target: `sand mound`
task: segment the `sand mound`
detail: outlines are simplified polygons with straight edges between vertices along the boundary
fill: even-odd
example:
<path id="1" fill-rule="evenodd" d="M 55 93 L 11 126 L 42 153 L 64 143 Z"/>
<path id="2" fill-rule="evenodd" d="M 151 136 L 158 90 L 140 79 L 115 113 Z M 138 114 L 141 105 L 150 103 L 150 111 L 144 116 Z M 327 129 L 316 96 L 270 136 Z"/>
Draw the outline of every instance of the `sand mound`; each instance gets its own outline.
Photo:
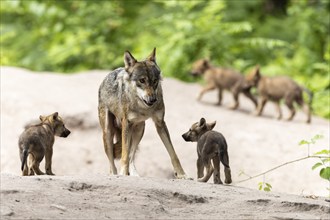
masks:
<path id="1" fill-rule="evenodd" d="M 109 71 L 93 71 L 70 75 L 46 73 L 34 73 L 24 69 L 1 66 L 1 206 L 6 216 L 40 218 L 60 218 L 83 218 L 86 212 L 86 218 L 126 217 L 131 218 L 202 218 L 207 212 L 210 218 L 273 218 L 312 218 L 325 216 L 327 203 L 322 199 L 316 200 L 304 199 L 303 196 L 328 196 L 328 183 L 320 178 L 317 171 L 312 171 L 311 167 L 318 161 L 311 159 L 285 166 L 262 177 L 238 184 L 236 183 L 247 176 L 239 175 L 242 171 L 251 176 L 262 172 L 275 166 L 307 155 L 307 148 L 298 146 L 298 142 L 303 139 L 309 139 L 316 134 L 324 134 L 324 138 L 309 150 L 313 152 L 329 147 L 329 121 L 314 116 L 310 125 L 304 123 L 305 115 L 299 111 L 293 122 L 279 121 L 274 119 L 275 109 L 271 104 L 266 105 L 264 117 L 254 117 L 250 113 L 253 109 L 252 102 L 240 96 L 241 106 L 235 111 L 227 109 L 233 101 L 231 95 L 225 92 L 223 107 L 215 106 L 217 91 L 206 94 L 202 102 L 195 101 L 201 85 L 184 83 L 173 79 L 166 78 L 162 81 L 166 108 L 165 120 L 169 129 L 173 144 L 184 169 L 190 177 L 196 178 L 196 147 L 194 143 L 185 143 L 181 136 L 191 125 L 202 117 L 209 121 L 218 121 L 215 130 L 222 132 L 228 142 L 233 184 L 246 188 L 202 184 L 191 181 L 168 180 L 173 178 L 172 164 L 151 120 L 147 121 L 145 134 L 140 144 L 136 160 L 136 167 L 142 178 L 108 176 L 109 166 L 103 147 L 101 130 L 98 123 L 97 108 L 97 100 L 98 86 Z M 59 111 L 72 133 L 68 138 L 57 138 L 54 145 L 53 170 L 57 177 L 43 177 L 21 178 L 17 143 L 19 135 L 27 124 L 35 122 L 42 115 L 48 114 Z M 261 192 L 247 188 L 257 189 L 260 181 L 271 183 L 273 192 L 296 194 L 301 196 L 281 195 Z M 288 111 L 284 111 L 284 116 L 288 115 Z M 37 208 L 32 208 L 35 202 Z"/>

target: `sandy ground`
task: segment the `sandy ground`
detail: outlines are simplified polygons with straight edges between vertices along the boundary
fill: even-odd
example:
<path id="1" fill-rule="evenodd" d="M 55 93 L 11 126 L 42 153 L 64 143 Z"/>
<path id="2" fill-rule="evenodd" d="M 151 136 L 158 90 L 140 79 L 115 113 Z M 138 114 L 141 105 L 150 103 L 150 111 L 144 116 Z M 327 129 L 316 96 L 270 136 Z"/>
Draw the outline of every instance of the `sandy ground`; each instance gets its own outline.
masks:
<path id="1" fill-rule="evenodd" d="M 283 219 L 288 218 L 297 219 L 328 218 L 330 203 L 323 198 L 315 196 L 329 196 L 328 183 L 319 177 L 318 171 L 310 170 L 318 159 L 310 159 L 284 166 L 264 176 L 241 183 L 236 183 L 248 177 L 245 175 L 238 176 L 242 171 L 248 175 L 252 176 L 286 162 L 307 156 L 308 147 L 298 146 L 300 140 L 309 139 L 316 134 L 321 134 L 325 137 L 309 148 L 311 153 L 329 147 L 329 121 L 314 116 L 310 125 L 304 123 L 305 115 L 300 111 L 292 122 L 274 120 L 275 108 L 272 104 L 267 104 L 263 118 L 250 115 L 253 108 L 252 103 L 244 97 L 240 98 L 241 104 L 239 110 L 233 111 L 228 109 L 232 101 L 232 95 L 225 93 L 223 107 L 215 106 L 217 92 L 212 92 L 205 95 L 202 102 L 197 102 L 196 98 L 201 86 L 197 84 L 189 84 L 166 78 L 162 81 L 166 108 L 165 120 L 170 132 L 173 144 L 183 167 L 189 177 L 196 178 L 196 143 L 185 143 L 181 136 L 191 125 L 202 117 L 209 121 L 218 121 L 215 130 L 222 132 L 228 142 L 233 181 L 232 186 L 215 186 L 211 180 L 206 184 L 183 180 L 172 180 L 173 176 L 172 166 L 168 155 L 157 133 L 152 121 L 147 121 L 145 133 L 140 145 L 136 160 L 136 166 L 141 178 L 129 177 L 108 176 L 109 166 L 103 147 L 101 130 L 98 123 L 97 110 L 97 93 L 99 85 L 109 71 L 92 71 L 68 75 L 47 73 L 34 73 L 24 69 L 9 67 L 1 67 L 1 218 L 15 219 L 26 218 L 31 219 L 114 218 L 163 218 L 215 218 L 230 218 L 257 219 L 272 218 Z M 20 163 L 17 144 L 18 138 L 25 125 L 38 119 L 39 115 L 46 115 L 56 111 L 63 117 L 72 133 L 68 138 L 57 138 L 54 146 L 53 171 L 57 176 L 30 177 L 24 178 L 20 177 Z M 272 193 L 267 193 L 256 190 L 260 181 L 264 181 L 272 185 Z M 284 116 L 289 114 L 283 106 Z"/>

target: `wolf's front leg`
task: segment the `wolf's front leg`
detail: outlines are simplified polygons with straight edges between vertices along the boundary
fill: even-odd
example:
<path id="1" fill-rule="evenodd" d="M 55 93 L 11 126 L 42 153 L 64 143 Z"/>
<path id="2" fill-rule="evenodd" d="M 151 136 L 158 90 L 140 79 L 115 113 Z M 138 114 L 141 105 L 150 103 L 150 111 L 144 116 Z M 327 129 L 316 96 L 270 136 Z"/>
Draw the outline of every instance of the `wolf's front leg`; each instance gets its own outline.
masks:
<path id="1" fill-rule="evenodd" d="M 122 120 L 122 147 L 121 162 L 121 166 L 120 175 L 129 175 L 129 153 L 131 149 L 131 141 L 132 127 L 129 123 L 124 117 Z"/>
<path id="2" fill-rule="evenodd" d="M 262 113 L 266 103 L 267 103 L 267 98 L 263 97 L 260 97 L 260 99 L 256 110 L 254 114 L 256 116 L 260 116 Z"/>
<path id="3" fill-rule="evenodd" d="M 197 162 L 197 177 L 198 179 L 203 177 L 204 175 L 204 167 L 201 157 L 198 157 Z"/>
<path id="4" fill-rule="evenodd" d="M 154 120 L 158 134 L 160 137 L 168 152 L 171 159 L 172 165 L 173 165 L 176 178 L 181 179 L 188 179 L 183 169 L 177 156 L 171 141 L 170 137 L 166 124 L 164 120 L 162 120 L 156 121 L 154 118 Z"/>
<path id="5" fill-rule="evenodd" d="M 49 175 L 55 175 L 52 171 L 52 166 L 51 168 L 52 162 L 52 160 L 53 150 L 51 146 L 50 148 L 46 150 L 45 155 L 45 166 L 46 174 Z"/>
<path id="6" fill-rule="evenodd" d="M 205 167 L 206 169 L 206 174 L 201 178 L 198 179 L 198 182 L 207 182 L 210 178 L 213 173 L 214 169 L 212 165 L 210 159 L 208 163 Z"/>

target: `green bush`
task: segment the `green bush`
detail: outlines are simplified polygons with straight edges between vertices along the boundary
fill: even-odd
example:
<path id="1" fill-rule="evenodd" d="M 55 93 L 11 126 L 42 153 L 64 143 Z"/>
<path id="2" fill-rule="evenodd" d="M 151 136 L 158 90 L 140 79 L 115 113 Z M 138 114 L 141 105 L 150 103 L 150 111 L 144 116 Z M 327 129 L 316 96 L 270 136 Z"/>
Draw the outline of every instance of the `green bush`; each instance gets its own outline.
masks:
<path id="1" fill-rule="evenodd" d="M 330 2 L 325 0 L 311 1 L 301 1 L 288 0 L 279 2 L 275 0 L 227 1 L 181 1 L 177 0 L 159 1 L 62 1 L 44 0 L 27 1 L 2 0 L 0 9 L 1 15 L 1 44 L 0 65 L 20 66 L 38 71 L 73 72 L 91 69 L 112 69 L 123 65 L 123 51 L 130 50 L 137 59 L 142 59 L 150 53 L 153 47 L 157 47 L 157 60 L 165 75 L 188 81 L 196 80 L 188 75 L 192 61 L 207 56 L 215 65 L 230 66 L 246 74 L 256 64 L 260 64 L 265 75 L 288 75 L 315 92 L 313 107 L 316 114 L 330 119 L 329 98 L 330 87 L 329 70 L 330 55 L 329 30 L 329 14 Z"/>

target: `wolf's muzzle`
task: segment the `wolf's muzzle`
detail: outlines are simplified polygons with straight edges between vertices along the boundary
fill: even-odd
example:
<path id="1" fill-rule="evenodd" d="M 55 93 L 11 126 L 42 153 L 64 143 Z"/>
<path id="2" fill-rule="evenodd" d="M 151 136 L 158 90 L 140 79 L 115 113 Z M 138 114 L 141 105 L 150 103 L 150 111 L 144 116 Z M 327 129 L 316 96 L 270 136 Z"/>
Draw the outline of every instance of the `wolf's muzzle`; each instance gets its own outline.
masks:
<path id="1" fill-rule="evenodd" d="M 191 140 L 188 134 L 184 133 L 182 136 L 183 138 L 186 142 L 191 141 Z"/>
<path id="2" fill-rule="evenodd" d="M 68 129 L 63 132 L 62 133 L 60 137 L 65 137 L 69 136 L 70 132 L 71 133 Z"/>
<path id="3" fill-rule="evenodd" d="M 147 104 L 145 105 L 152 106 L 156 101 L 157 103 L 157 98 L 155 97 L 148 97 L 142 100 Z"/>

